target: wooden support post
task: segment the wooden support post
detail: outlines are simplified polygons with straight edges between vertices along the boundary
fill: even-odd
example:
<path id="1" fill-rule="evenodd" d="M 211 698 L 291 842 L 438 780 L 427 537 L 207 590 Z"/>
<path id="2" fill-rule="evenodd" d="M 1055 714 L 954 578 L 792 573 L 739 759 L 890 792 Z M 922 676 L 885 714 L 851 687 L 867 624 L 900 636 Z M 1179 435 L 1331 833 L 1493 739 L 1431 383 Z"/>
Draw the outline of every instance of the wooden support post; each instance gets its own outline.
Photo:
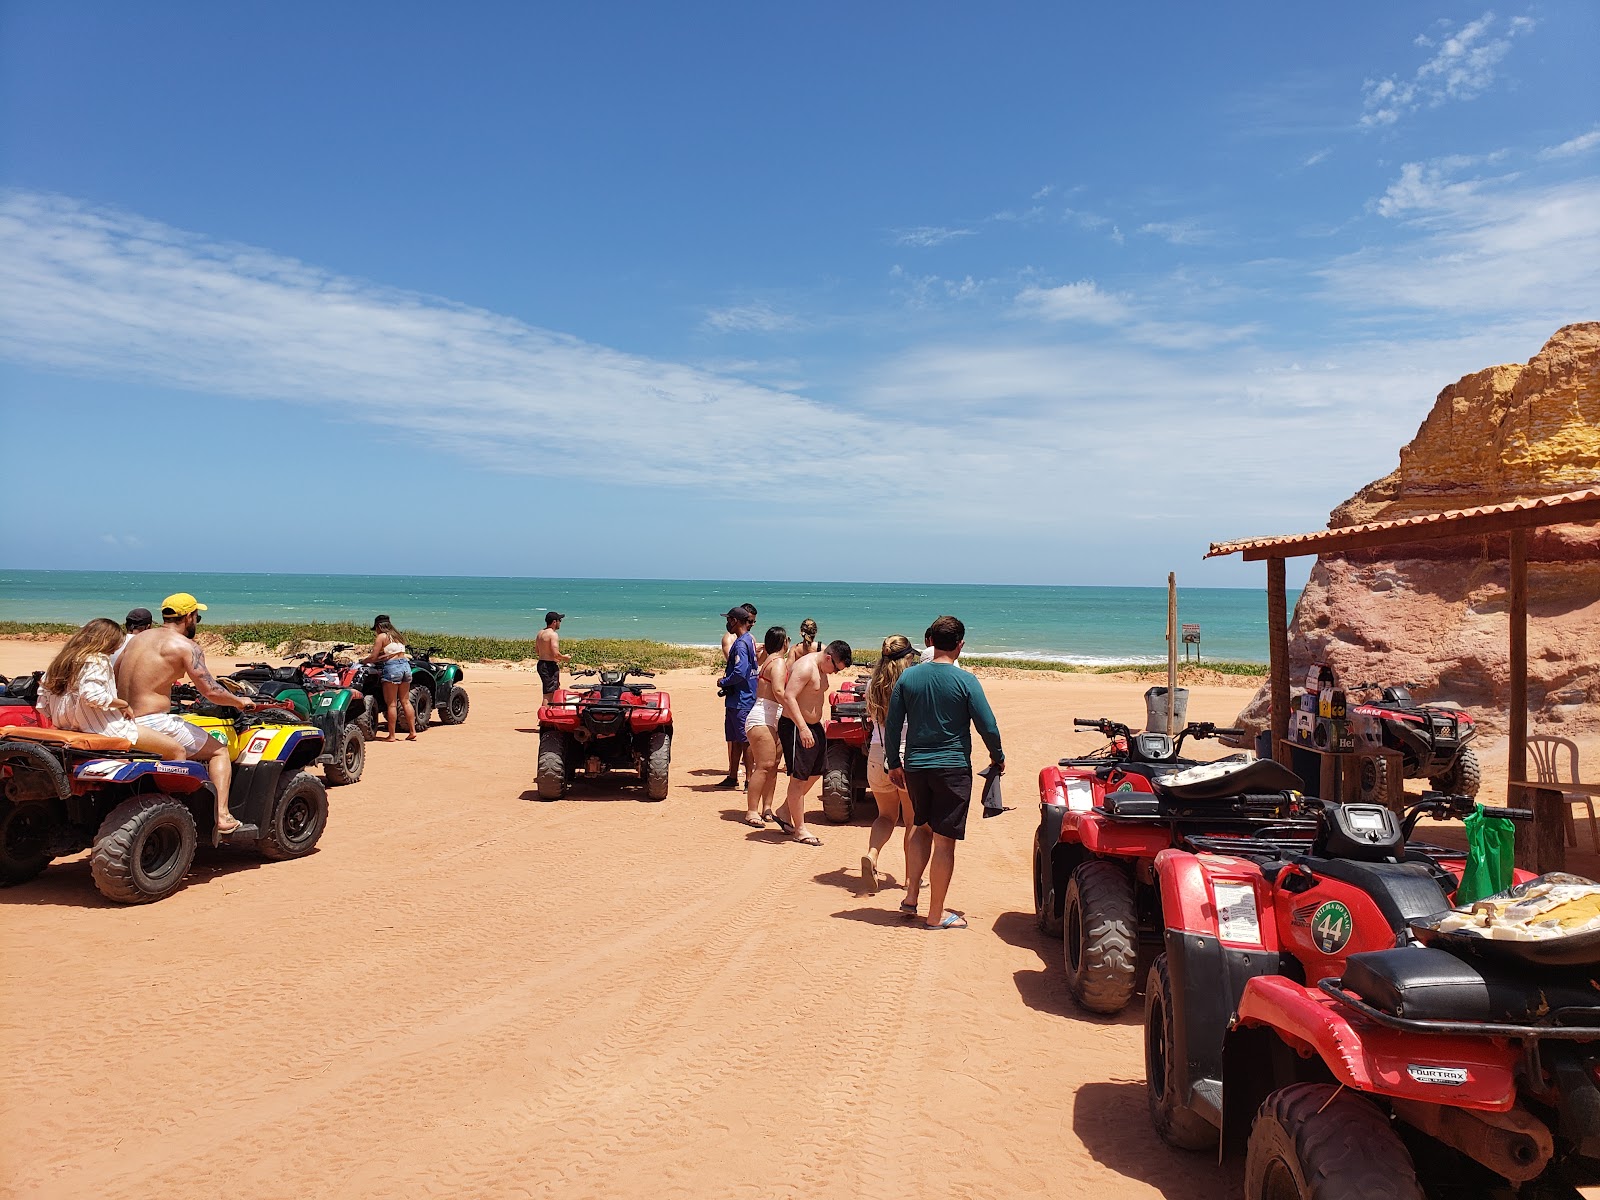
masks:
<path id="1" fill-rule="evenodd" d="M 1178 731 L 1175 727 L 1175 715 L 1177 680 L 1177 641 L 1179 633 L 1177 618 L 1177 593 L 1175 579 L 1175 573 L 1169 572 L 1168 586 L 1169 590 L 1167 628 L 1167 637 L 1169 646 L 1168 665 L 1168 681 L 1166 715 L 1167 720 L 1166 729 L 1169 736 L 1175 737 Z"/>
<path id="2" fill-rule="evenodd" d="M 1288 731 L 1289 701 L 1289 671 L 1287 637 L 1288 616 L 1286 598 L 1286 562 L 1281 556 L 1267 559 L 1269 665 L 1270 725 L 1277 761 L 1286 766 L 1292 766 L 1290 748 L 1281 740 Z"/>
<path id="3" fill-rule="evenodd" d="M 1510 711 L 1509 716 L 1508 778 L 1513 782 L 1526 780 L 1527 716 L 1527 556 L 1526 531 L 1518 529 L 1510 533 L 1509 636 Z M 1516 789 L 1512 789 L 1509 804 L 1519 804 Z"/>

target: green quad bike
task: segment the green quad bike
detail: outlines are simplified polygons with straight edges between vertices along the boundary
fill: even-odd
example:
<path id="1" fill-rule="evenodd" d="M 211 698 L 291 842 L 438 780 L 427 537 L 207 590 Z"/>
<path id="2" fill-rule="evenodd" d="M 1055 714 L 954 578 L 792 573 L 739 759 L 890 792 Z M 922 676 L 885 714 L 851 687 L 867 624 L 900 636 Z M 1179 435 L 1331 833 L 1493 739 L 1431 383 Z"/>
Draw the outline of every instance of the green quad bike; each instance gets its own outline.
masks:
<path id="1" fill-rule="evenodd" d="M 283 714 L 278 723 L 308 723 L 322 731 L 326 750 L 318 759 L 328 786 L 338 786 L 356 783 L 364 770 L 366 741 L 373 736 L 361 694 L 340 683 L 336 672 L 311 663 L 277 666 L 262 662 L 245 664 L 225 678 L 243 688 L 251 697 L 277 708 L 262 709 L 263 720 L 273 721 L 275 711 Z"/>
<path id="2" fill-rule="evenodd" d="M 459 684 L 464 675 L 464 668 L 458 664 L 434 660 L 433 656 L 441 651 L 436 647 L 429 647 L 411 655 L 410 662 L 413 674 L 412 698 L 418 717 L 419 728 L 425 728 L 432 716 L 442 724 L 457 725 L 466 721 L 470 707 L 468 692 Z M 426 713 L 423 704 L 416 703 L 419 689 L 426 693 Z"/>

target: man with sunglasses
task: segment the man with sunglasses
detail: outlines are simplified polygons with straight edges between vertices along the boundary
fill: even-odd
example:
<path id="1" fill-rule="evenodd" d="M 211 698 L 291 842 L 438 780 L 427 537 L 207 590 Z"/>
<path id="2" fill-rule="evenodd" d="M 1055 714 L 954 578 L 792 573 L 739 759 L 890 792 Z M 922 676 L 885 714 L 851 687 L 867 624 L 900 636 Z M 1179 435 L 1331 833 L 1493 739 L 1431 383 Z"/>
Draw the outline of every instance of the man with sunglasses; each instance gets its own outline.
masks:
<path id="1" fill-rule="evenodd" d="M 222 687 L 208 671 L 203 650 L 194 639 L 205 605 L 186 592 L 168 596 L 161 607 L 163 626 L 143 632 L 126 643 L 115 666 L 118 695 L 129 703 L 129 712 L 137 724 L 176 739 L 189 760 L 205 762 L 216 794 L 216 833 L 221 839 L 250 828 L 242 825 L 228 810 L 231 764 L 226 745 L 211 738 L 205 730 L 170 712 L 172 687 L 187 676 L 204 698 L 217 705 L 249 710 L 253 704 Z"/>
<path id="2" fill-rule="evenodd" d="M 823 843 L 805 826 L 805 806 L 808 792 L 825 770 L 826 742 L 822 718 L 830 676 L 852 666 L 852 649 L 845 641 L 835 640 L 821 650 L 798 658 L 789 669 L 781 701 L 782 715 L 778 718 L 777 733 L 789 778 L 786 797 L 787 818 L 775 817 L 776 822 L 800 844 L 819 847 Z"/>

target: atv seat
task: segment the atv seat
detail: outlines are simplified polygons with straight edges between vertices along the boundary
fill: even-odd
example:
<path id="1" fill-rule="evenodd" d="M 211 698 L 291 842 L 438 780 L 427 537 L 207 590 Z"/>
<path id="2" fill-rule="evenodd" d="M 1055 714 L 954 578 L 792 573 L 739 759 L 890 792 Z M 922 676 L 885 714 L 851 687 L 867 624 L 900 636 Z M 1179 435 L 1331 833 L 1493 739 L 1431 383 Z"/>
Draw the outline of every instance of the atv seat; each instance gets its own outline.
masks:
<path id="1" fill-rule="evenodd" d="M 1416 862 L 1365 862 L 1342 858 L 1309 857 L 1304 860 L 1304 864 L 1320 875 L 1352 885 L 1367 894 L 1397 934 L 1407 929 L 1409 923 L 1440 912 L 1449 907 L 1449 900 L 1428 864 Z"/>
<path id="2" fill-rule="evenodd" d="M 1480 961 L 1469 961 L 1443 950 L 1425 947 L 1403 947 L 1394 949 L 1353 954 L 1347 960 L 1341 987 L 1386 1014 L 1407 1019 L 1545 1024 L 1562 1010 L 1584 1010 L 1567 1014 L 1566 1024 L 1600 1025 L 1600 984 L 1586 971 L 1513 970 Z"/>
<path id="3" fill-rule="evenodd" d="M 866 714 L 866 704 L 864 700 L 843 702 L 834 705 L 832 709 L 834 717 L 838 718 L 851 717 L 863 718 Z"/>
<path id="4" fill-rule="evenodd" d="M 33 727 L 4 727 L 3 739 L 38 742 L 61 746 L 74 750 L 92 753 L 118 753 L 133 750 L 133 744 L 126 739 L 59 729 L 48 729 Z"/>

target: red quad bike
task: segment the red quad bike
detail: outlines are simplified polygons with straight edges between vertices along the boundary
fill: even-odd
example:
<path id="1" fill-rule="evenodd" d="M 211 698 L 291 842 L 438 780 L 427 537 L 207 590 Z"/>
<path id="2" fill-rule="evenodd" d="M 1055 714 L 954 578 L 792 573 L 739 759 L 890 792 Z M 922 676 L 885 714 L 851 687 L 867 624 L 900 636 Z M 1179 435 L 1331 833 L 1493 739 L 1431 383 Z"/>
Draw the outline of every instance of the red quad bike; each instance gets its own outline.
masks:
<path id="1" fill-rule="evenodd" d="M 1267 837 L 1239 845 L 1204 840 L 1162 853 L 1155 864 L 1166 921 L 1166 951 L 1149 970 L 1145 1016 L 1147 1091 L 1153 1122 L 1165 1141 L 1185 1149 L 1245 1149 L 1246 1200 L 1575 1198 L 1600 1175 L 1600 934 L 1582 933 L 1536 941 L 1496 941 L 1468 930 L 1441 930 L 1465 863 L 1461 854 L 1409 840 L 1418 816 L 1462 817 L 1474 807 L 1468 797 L 1429 793 L 1401 819 L 1381 804 L 1340 805 L 1290 794 L 1283 798 L 1283 815 L 1312 817 L 1316 828 L 1311 847 Z M 1532 877 L 1520 871 L 1508 897 L 1524 892 Z M 1527 810 L 1487 809 L 1488 814 L 1528 819 Z M 1571 876 L 1548 875 L 1539 882 L 1582 882 Z"/>
<path id="2" fill-rule="evenodd" d="M 580 689 L 558 689 L 539 711 L 540 724 L 537 787 L 540 800 L 560 800 L 579 772 L 592 782 L 616 770 L 636 771 L 649 801 L 664 801 L 668 792 L 673 725 L 669 695 L 648 684 L 627 682 L 628 675 L 650 676 L 654 673 L 628 668 L 573 672 L 574 678 L 599 675 L 599 685 Z"/>
<path id="3" fill-rule="evenodd" d="M 9 678 L 0 675 L 0 726 L 27 727 L 48 727 L 48 722 L 36 708 L 38 693 L 43 672 L 36 671 L 28 675 Z"/>
<path id="4" fill-rule="evenodd" d="M 860 808 L 869 808 L 867 765 L 871 729 L 866 714 L 867 677 L 844 681 L 828 697 L 830 712 L 824 727 L 827 745 L 822 790 L 823 815 L 832 823 L 849 822 Z M 869 811 L 876 812 L 875 803 L 871 803 Z"/>
<path id="5" fill-rule="evenodd" d="M 1111 742 L 1105 751 L 1092 756 L 1065 759 L 1039 772 L 1040 820 L 1034 842 L 1033 877 L 1036 923 L 1041 932 L 1062 938 L 1067 987 L 1080 1007 L 1099 1013 L 1117 1013 L 1131 1001 L 1161 940 L 1160 899 L 1153 886 L 1154 855 L 1195 832 L 1215 832 L 1242 827 L 1236 815 L 1217 806 L 1157 824 L 1124 821 L 1125 814 L 1142 813 L 1155 803 L 1159 779 L 1206 764 L 1179 756 L 1184 742 L 1240 733 L 1205 722 L 1188 724 L 1175 738 L 1159 733 L 1132 733 L 1126 725 L 1106 719 L 1074 719 L 1075 727 L 1100 730 Z M 1226 782 L 1208 784 L 1208 793 L 1298 787 L 1298 779 L 1274 764 L 1239 773 L 1246 764 L 1226 759 L 1219 769 Z"/>
<path id="6" fill-rule="evenodd" d="M 1403 778 L 1426 778 L 1436 791 L 1476 796 L 1480 786 L 1480 766 L 1475 751 L 1467 745 L 1477 734 L 1474 718 L 1453 702 L 1422 703 L 1414 700 L 1406 686 L 1382 687 L 1380 699 L 1353 705 L 1351 715 L 1365 743 L 1402 753 Z M 1388 761 L 1382 756 L 1361 757 L 1361 799 L 1381 802 L 1386 793 Z M 1366 682 L 1356 687 L 1371 690 L 1378 686 Z"/>

